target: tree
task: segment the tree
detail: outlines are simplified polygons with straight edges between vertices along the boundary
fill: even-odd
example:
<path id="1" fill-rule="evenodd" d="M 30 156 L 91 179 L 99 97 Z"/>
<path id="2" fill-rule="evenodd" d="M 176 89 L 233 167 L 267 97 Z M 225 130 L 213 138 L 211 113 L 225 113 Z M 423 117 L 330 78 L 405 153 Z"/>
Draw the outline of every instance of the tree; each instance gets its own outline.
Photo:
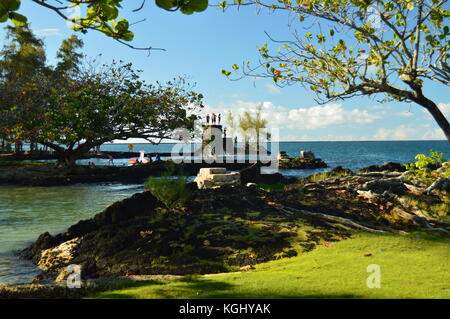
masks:
<path id="1" fill-rule="evenodd" d="M 0 52 L 0 113 L 0 137 L 4 140 L 3 144 L 9 144 L 14 141 L 16 151 L 20 150 L 23 139 L 21 132 L 14 124 L 26 111 L 22 106 L 20 99 L 24 88 L 29 81 L 32 81 L 42 73 L 50 72 L 46 65 L 46 56 L 43 42 L 34 35 L 28 26 L 21 27 L 11 26 L 6 26 L 6 40 L 11 40 L 3 48 Z"/>
<path id="2" fill-rule="evenodd" d="M 79 66 L 82 61 L 83 54 L 77 51 L 83 47 L 83 41 L 75 35 L 73 35 L 67 39 L 63 40 L 60 48 L 57 53 L 57 59 L 59 59 L 55 71 L 56 75 L 66 74 L 70 76 L 79 71 L 80 71 Z"/>
<path id="3" fill-rule="evenodd" d="M 275 11 L 282 10 L 289 12 L 294 22 L 290 25 L 293 36 L 293 40 L 281 41 L 268 37 L 279 45 L 278 52 L 273 52 L 266 43 L 258 49 L 262 59 L 254 68 L 249 62 L 242 66 L 242 76 L 270 77 L 280 86 L 299 84 L 315 92 L 319 103 L 325 103 L 336 100 L 349 98 L 360 95 L 373 96 L 383 96 L 382 102 L 391 101 L 399 101 L 414 102 L 428 111 L 450 141 L 450 124 L 434 101 L 427 97 L 424 89 L 432 81 L 450 87 L 450 67 L 448 63 L 450 44 L 450 37 L 448 0 L 397 0 L 393 1 L 375 0 L 281 0 L 276 3 L 260 0 L 240 1 L 240 5 L 255 5 L 265 7 Z M 230 77 L 231 71 L 223 70 L 223 74 Z M 296 28 L 294 23 L 299 23 L 304 29 Z M 239 70 L 239 66 L 235 64 L 232 69 Z"/>
<path id="4" fill-rule="evenodd" d="M 134 34 L 130 29 L 130 23 L 125 19 L 118 19 L 122 10 L 122 5 L 126 0 L 32 0 L 36 5 L 44 7 L 52 11 L 60 17 L 72 23 L 72 29 L 85 33 L 89 30 L 98 31 L 134 49 L 153 50 L 159 48 L 146 47 L 148 48 L 137 48 L 125 42 L 133 40 Z M 208 5 L 208 0 L 154 0 L 158 7 L 168 11 L 179 11 L 185 14 L 204 11 Z M 1 0 L 0 5 L 0 22 L 12 21 L 16 26 L 24 26 L 27 22 L 27 17 L 19 13 L 20 6 L 23 0 Z M 141 5 L 132 12 L 135 12 L 143 9 L 146 1 L 142 0 Z"/>
<path id="5" fill-rule="evenodd" d="M 193 128 L 197 115 L 188 116 L 186 112 L 202 108 L 202 95 L 192 91 L 192 87 L 181 78 L 163 84 L 149 85 L 139 79 L 138 72 L 133 69 L 131 64 L 113 63 L 95 72 L 90 69 L 80 72 L 70 79 L 47 76 L 29 84 L 23 102 L 31 112 L 21 119 L 20 125 L 26 137 L 52 149 L 60 156 L 59 164 L 69 167 L 74 166 L 76 159 L 94 147 L 116 139 L 125 140 L 129 138 L 143 138 L 157 144 L 164 138 L 170 138 L 173 130 L 179 127 Z"/>
<path id="6" fill-rule="evenodd" d="M 264 104 L 259 104 L 256 110 L 255 116 L 250 118 L 250 122 L 252 127 L 255 132 L 256 142 L 257 151 L 257 155 L 259 155 L 260 151 L 260 144 L 261 130 L 265 128 L 266 128 L 267 123 L 268 123 L 266 119 L 262 117 L 262 113 L 261 112 L 263 105 Z"/>
<path id="7" fill-rule="evenodd" d="M 249 149 L 249 142 L 252 137 L 255 137 L 257 153 L 259 156 L 260 150 L 260 145 L 262 129 L 266 128 L 268 122 L 262 115 L 262 110 L 263 104 L 259 104 L 256 109 L 253 115 L 250 111 L 246 111 L 238 117 L 237 123 L 231 111 L 228 111 L 227 116 L 227 123 L 229 125 L 232 137 L 237 127 L 242 134 L 244 141 L 244 146 L 247 153 Z M 269 134 L 266 135 L 269 137 Z"/>
<path id="8" fill-rule="evenodd" d="M 249 144 L 251 132 L 252 125 L 251 122 L 251 118 L 250 114 L 247 110 L 242 116 L 239 116 L 238 128 L 240 130 L 244 140 L 244 147 L 245 153 L 249 153 Z"/>

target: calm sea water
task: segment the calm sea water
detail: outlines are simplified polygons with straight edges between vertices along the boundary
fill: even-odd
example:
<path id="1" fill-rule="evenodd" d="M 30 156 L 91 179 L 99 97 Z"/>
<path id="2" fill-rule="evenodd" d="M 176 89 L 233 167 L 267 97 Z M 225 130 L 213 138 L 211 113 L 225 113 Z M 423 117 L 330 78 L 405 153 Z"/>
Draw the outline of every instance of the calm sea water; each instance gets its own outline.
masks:
<path id="1" fill-rule="evenodd" d="M 56 187 L 26 187 L 0 186 L 0 283 L 27 283 L 37 274 L 36 268 L 29 262 L 20 260 L 14 256 L 14 251 L 24 248 L 40 234 L 44 232 L 57 233 L 63 231 L 73 224 L 82 219 L 89 218 L 101 211 L 113 202 L 120 200 L 142 190 L 142 185 L 108 185 L 79 185 Z M 444 153 L 446 158 L 450 158 L 450 143 L 443 141 L 410 141 L 406 142 L 281 142 L 278 150 L 285 151 L 292 156 L 298 156 L 300 150 L 310 150 L 327 162 L 330 168 L 341 166 L 355 170 L 374 164 L 382 164 L 389 161 L 406 163 L 414 160 L 414 156 L 419 153 L 429 153 L 430 149 Z M 152 145 L 148 144 L 136 144 L 134 150 L 149 152 L 171 152 L 173 144 Z M 100 150 L 128 151 L 128 144 L 110 144 L 102 146 Z M 292 176 L 304 176 L 321 170 L 287 170 L 282 173 Z M 97 165 L 107 165 L 107 160 L 95 159 Z M 127 163 L 125 159 L 114 161 L 119 165 Z"/>
<path id="2" fill-rule="evenodd" d="M 413 161 L 416 154 L 421 153 L 429 154 L 430 150 L 438 151 L 444 153 L 445 158 L 450 158 L 450 143 L 446 141 L 369 141 L 365 142 L 280 142 L 278 147 L 279 151 L 285 151 L 291 156 L 299 156 L 300 150 L 309 150 L 314 152 L 317 157 L 322 159 L 328 164 L 330 169 L 338 166 L 342 166 L 353 170 L 357 170 L 370 165 L 379 165 L 389 161 L 403 163 L 407 163 Z M 161 152 L 162 153 L 170 153 L 175 144 L 162 144 L 158 145 L 146 144 L 134 144 L 134 151 L 138 151 L 143 150 L 147 153 Z M 104 144 L 100 150 L 119 151 L 128 151 L 128 144 Z M 307 170 L 303 171 L 295 170 L 287 170 L 281 172 L 289 176 L 305 176 L 318 171 L 323 171 L 323 169 L 318 170 Z M 108 165 L 107 160 L 103 159 L 96 159 L 96 165 Z M 115 159 L 116 165 L 125 165 L 127 161 L 126 159 Z M 198 148 L 198 144 L 191 146 L 191 149 Z M 87 162 L 89 160 L 81 160 L 80 164 Z M 271 150 L 270 142 L 267 148 Z"/>
<path id="3" fill-rule="evenodd" d="M 82 219 L 89 218 L 107 207 L 114 202 L 128 197 L 137 192 L 143 191 L 142 185 L 79 185 L 56 187 L 26 187 L 0 186 L 0 283 L 27 283 L 38 273 L 35 266 L 28 261 L 21 260 L 15 256 L 14 252 L 25 247 L 37 238 L 41 234 L 47 231 L 54 234 L 64 231 L 70 226 Z"/>

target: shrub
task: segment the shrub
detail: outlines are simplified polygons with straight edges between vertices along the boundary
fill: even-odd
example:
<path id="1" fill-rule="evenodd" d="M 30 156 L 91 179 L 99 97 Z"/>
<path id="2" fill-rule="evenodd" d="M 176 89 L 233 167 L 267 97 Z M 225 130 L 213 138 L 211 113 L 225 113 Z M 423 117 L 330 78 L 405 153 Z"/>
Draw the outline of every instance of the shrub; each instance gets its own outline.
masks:
<path id="1" fill-rule="evenodd" d="M 435 152 L 431 150 L 430 152 L 430 156 L 427 156 L 423 154 L 419 154 L 415 156 L 416 162 L 407 164 L 406 167 L 407 169 L 412 171 L 416 170 L 420 170 L 426 168 L 431 169 L 435 169 L 441 166 L 443 161 L 443 153 Z"/>
<path id="2" fill-rule="evenodd" d="M 450 168 L 445 170 L 437 171 L 433 171 L 442 166 L 445 161 L 443 158 L 443 153 L 436 152 L 431 150 L 430 153 L 430 157 L 423 154 L 419 154 L 415 156 L 416 162 L 406 164 L 406 169 L 414 174 L 407 175 L 406 179 L 411 181 L 418 179 L 430 183 L 434 182 L 437 178 L 442 177 L 446 177 L 450 176 Z"/>
<path id="3" fill-rule="evenodd" d="M 274 191 L 284 190 L 284 186 L 285 186 L 283 183 L 279 182 L 280 183 L 272 184 L 259 183 L 258 186 L 264 190 L 269 192 Z"/>
<path id="4" fill-rule="evenodd" d="M 145 184 L 145 188 L 149 191 L 160 201 L 169 209 L 181 208 L 185 203 L 189 197 L 186 179 L 182 176 L 175 177 L 149 177 Z"/>

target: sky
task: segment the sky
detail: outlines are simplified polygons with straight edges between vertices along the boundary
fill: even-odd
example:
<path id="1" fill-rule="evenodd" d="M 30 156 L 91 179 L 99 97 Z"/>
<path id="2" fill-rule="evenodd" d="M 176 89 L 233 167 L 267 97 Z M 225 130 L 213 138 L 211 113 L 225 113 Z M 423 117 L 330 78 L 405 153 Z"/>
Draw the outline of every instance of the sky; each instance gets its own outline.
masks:
<path id="1" fill-rule="evenodd" d="M 206 107 L 202 113 L 222 113 L 222 118 L 229 109 L 236 115 L 245 110 L 252 110 L 262 103 L 262 110 L 271 127 L 279 128 L 280 141 L 342 141 L 365 140 L 427 140 L 444 139 L 443 133 L 424 109 L 415 104 L 390 102 L 382 104 L 375 99 L 360 97 L 319 105 L 311 92 L 298 85 L 282 88 L 275 86 L 272 80 L 247 78 L 237 81 L 231 81 L 220 73 L 223 68 L 229 70 L 234 63 L 241 64 L 247 61 L 258 62 L 258 47 L 269 40 L 263 31 L 268 32 L 273 38 L 286 40 L 291 38 L 287 25 L 287 17 L 283 14 L 270 14 L 266 12 L 258 12 L 253 8 L 230 9 L 224 12 L 210 7 L 204 12 L 187 15 L 177 12 L 167 12 L 156 7 L 153 1 L 147 1 L 144 8 L 135 14 L 131 10 L 140 6 L 142 0 L 127 0 L 122 15 L 132 23 L 146 19 L 132 26 L 136 38 L 130 43 L 137 47 L 154 47 L 163 48 L 167 51 L 152 51 L 149 56 L 146 52 L 131 49 L 95 31 L 90 31 L 86 34 L 77 33 L 83 40 L 85 45 L 83 51 L 87 55 L 93 57 L 101 54 L 101 61 L 107 63 L 117 59 L 132 63 L 136 68 L 143 70 L 142 77 L 150 83 L 157 81 L 166 81 L 178 76 L 184 76 L 196 84 L 195 90 L 203 94 Z M 45 40 L 49 64 L 55 64 L 54 57 L 61 41 L 74 33 L 61 18 L 51 11 L 41 7 L 30 1 L 24 1 L 19 12 L 26 15 L 34 32 Z M 428 83 L 425 92 L 428 97 L 437 103 L 446 117 L 450 118 L 450 88 L 440 84 Z M 0 30 L 1 47 L 4 41 L 4 31 Z"/>

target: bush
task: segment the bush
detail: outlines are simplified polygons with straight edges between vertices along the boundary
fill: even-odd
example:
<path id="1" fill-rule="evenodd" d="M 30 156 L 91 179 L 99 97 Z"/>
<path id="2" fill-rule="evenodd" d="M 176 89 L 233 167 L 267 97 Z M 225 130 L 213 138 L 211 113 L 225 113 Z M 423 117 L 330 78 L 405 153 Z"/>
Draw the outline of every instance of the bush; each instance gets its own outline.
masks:
<path id="1" fill-rule="evenodd" d="M 446 177 L 450 176 L 450 169 L 442 170 L 442 168 L 440 172 L 435 170 L 442 166 L 445 161 L 443 158 L 443 153 L 436 152 L 431 150 L 430 153 L 430 157 L 423 154 L 419 154 L 415 156 L 416 162 L 406 164 L 406 169 L 414 174 L 407 175 L 406 178 L 408 180 L 414 180 L 418 179 L 430 183 L 434 182 L 437 178 L 442 177 Z"/>
<path id="2" fill-rule="evenodd" d="M 414 163 L 407 164 L 406 167 L 407 169 L 412 171 L 426 168 L 431 169 L 435 169 L 441 166 L 443 161 L 443 153 L 435 152 L 431 150 L 430 152 L 430 156 L 427 156 L 423 154 L 419 154 L 415 156 L 416 162 Z"/>
<path id="3" fill-rule="evenodd" d="M 177 177 L 149 177 L 146 182 L 144 187 L 149 191 L 160 201 L 169 209 L 181 208 L 185 203 L 189 197 L 189 193 L 187 189 L 187 184 L 186 180 L 182 175 Z"/>
<path id="4" fill-rule="evenodd" d="M 271 184 L 259 183 L 258 186 L 262 189 L 269 192 L 273 191 L 277 191 L 284 190 L 284 184 L 280 182 L 281 183 Z"/>

